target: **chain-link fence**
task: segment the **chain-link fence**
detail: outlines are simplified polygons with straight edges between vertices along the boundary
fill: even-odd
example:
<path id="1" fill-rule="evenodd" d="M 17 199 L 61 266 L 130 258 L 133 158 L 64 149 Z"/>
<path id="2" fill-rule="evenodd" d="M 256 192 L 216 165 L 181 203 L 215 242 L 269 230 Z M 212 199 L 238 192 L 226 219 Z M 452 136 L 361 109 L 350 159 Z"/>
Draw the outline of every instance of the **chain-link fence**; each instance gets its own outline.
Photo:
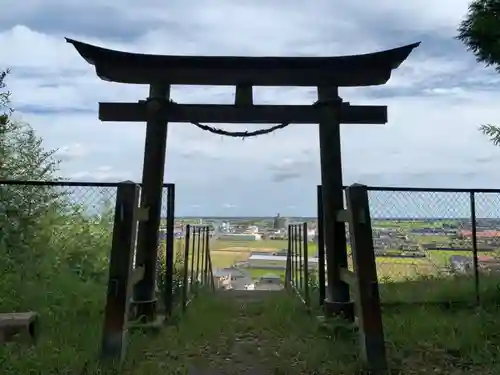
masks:
<path id="1" fill-rule="evenodd" d="M 0 286 L 0 313 L 34 311 L 41 315 L 43 324 L 41 347 L 73 347 L 75 351 L 72 361 L 83 362 L 74 364 L 76 368 L 89 358 L 95 356 L 98 350 L 107 285 L 107 279 L 118 183 L 63 182 L 0 181 Z M 173 212 L 174 197 L 172 193 L 173 184 L 164 184 L 160 230 L 157 282 L 159 302 L 164 302 L 166 277 L 165 266 L 168 227 L 173 228 L 173 216 L 169 218 L 167 212 Z M 37 349 L 30 358 L 13 350 L 6 354 L 10 360 L 0 366 L 10 366 L 14 369 L 27 361 L 32 368 L 38 368 L 43 365 L 43 359 L 38 356 L 45 351 Z M 9 351 L 9 346 L 1 349 Z"/>
<path id="2" fill-rule="evenodd" d="M 16 261 L 9 266 L 21 269 L 31 264 L 51 262 L 51 266 L 66 266 L 79 278 L 84 281 L 98 277 L 101 281 L 106 279 L 107 257 L 110 247 L 117 185 L 94 183 L 0 181 L 0 243 L 9 260 Z"/>
<path id="3" fill-rule="evenodd" d="M 500 190 L 433 189 L 368 187 L 374 248 L 382 301 L 386 303 L 396 302 L 463 303 L 478 303 L 496 298 L 500 267 Z M 352 261 L 349 242 L 349 236 L 347 231 L 349 266 L 352 270 Z"/>

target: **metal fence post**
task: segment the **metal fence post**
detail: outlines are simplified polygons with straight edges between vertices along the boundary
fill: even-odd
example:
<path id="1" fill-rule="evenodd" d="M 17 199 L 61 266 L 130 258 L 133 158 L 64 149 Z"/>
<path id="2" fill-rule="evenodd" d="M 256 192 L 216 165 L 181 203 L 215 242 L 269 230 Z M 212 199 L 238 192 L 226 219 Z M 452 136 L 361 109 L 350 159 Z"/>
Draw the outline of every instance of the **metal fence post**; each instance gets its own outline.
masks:
<path id="1" fill-rule="evenodd" d="M 318 269 L 319 296 L 319 305 L 323 306 L 326 295 L 325 268 L 325 251 L 324 236 L 323 213 L 322 186 L 318 184 L 317 189 L 317 229 Z"/>
<path id="2" fill-rule="evenodd" d="M 188 281 L 189 259 L 189 255 L 191 228 L 190 224 L 187 224 L 185 228 L 185 236 L 184 259 L 183 277 L 182 294 L 182 308 L 184 312 L 187 307 L 188 299 Z"/>
<path id="3" fill-rule="evenodd" d="M 175 215 L 175 184 L 167 184 L 167 207 L 166 230 L 166 244 L 165 267 L 165 277 L 164 293 L 165 312 L 167 318 L 172 314 L 173 301 L 173 284 L 174 262 L 174 237 Z"/>
<path id="4" fill-rule="evenodd" d="M 198 287 L 199 280 L 200 274 L 200 261 L 202 249 L 202 247 L 200 246 L 204 245 L 204 241 L 202 244 L 201 239 L 203 231 L 204 233 L 204 228 L 200 227 L 199 226 L 198 233 L 197 243 L 196 260 L 196 287 Z"/>
<path id="5" fill-rule="evenodd" d="M 470 191 L 470 201 L 471 223 L 472 249 L 473 257 L 474 276 L 475 296 L 475 301 L 478 306 L 480 303 L 479 278 L 478 256 L 477 239 L 477 228 L 476 213 L 475 206 L 476 208 L 475 197 L 475 193 Z"/>
<path id="6" fill-rule="evenodd" d="M 308 226 L 306 221 L 302 226 L 303 236 L 303 245 L 304 259 L 303 263 L 304 271 L 304 297 L 307 307 L 310 307 L 309 280 L 309 273 L 308 256 L 309 258 L 308 249 Z"/>
<path id="7" fill-rule="evenodd" d="M 292 277 L 292 247 L 291 230 L 291 226 L 290 224 L 288 225 L 287 238 L 288 245 L 287 254 L 286 266 L 285 277 L 285 287 L 290 290 L 291 290 Z"/>
<path id="8" fill-rule="evenodd" d="M 194 273 L 195 261 L 196 237 L 199 232 L 196 226 L 191 226 L 192 230 L 192 242 L 190 258 L 191 256 L 190 264 L 191 262 L 190 272 L 189 289 L 189 293 L 191 293 L 192 288 L 194 281 Z"/>
<path id="9" fill-rule="evenodd" d="M 295 225 L 296 229 L 297 236 L 296 241 L 297 241 L 298 257 L 298 265 L 299 269 L 298 282 L 298 290 L 302 292 L 303 292 L 304 287 L 304 283 L 303 254 L 303 228 L 297 224 Z"/>

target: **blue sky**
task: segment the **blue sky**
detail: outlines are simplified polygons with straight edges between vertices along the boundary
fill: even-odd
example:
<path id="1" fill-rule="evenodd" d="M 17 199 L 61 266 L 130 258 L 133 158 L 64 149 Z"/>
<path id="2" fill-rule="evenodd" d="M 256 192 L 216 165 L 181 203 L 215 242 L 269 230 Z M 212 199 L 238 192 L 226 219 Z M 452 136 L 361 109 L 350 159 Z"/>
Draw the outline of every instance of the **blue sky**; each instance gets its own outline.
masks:
<path id="1" fill-rule="evenodd" d="M 388 125 L 342 125 L 344 179 L 346 184 L 356 182 L 374 185 L 474 188 L 500 188 L 500 175 L 496 166 L 500 153 L 477 129 L 479 124 L 498 122 L 499 75 L 475 62 L 473 57 L 454 37 L 456 28 L 466 11 L 468 0 L 442 0 L 437 7 L 429 0 L 334 1 L 330 0 L 234 1 L 143 0 L 140 7 L 130 0 L 116 2 L 61 0 L 27 0 L 4 9 L 0 15 L 0 66 L 13 69 L 9 84 L 20 117 L 33 125 L 49 147 L 59 149 L 58 155 L 63 161 L 62 174 L 75 180 L 140 180 L 145 126 L 138 123 L 100 123 L 97 119 L 97 101 L 135 101 L 146 98 L 147 87 L 123 85 L 100 81 L 92 70 L 64 40 L 65 36 L 110 48 L 139 52 L 164 54 L 322 56 L 372 52 L 422 40 L 422 44 L 395 73 L 387 85 L 374 88 L 341 89 L 342 97 L 353 104 L 389 105 Z M 294 125 L 270 135 L 245 140 L 224 138 L 205 133 L 188 124 L 170 124 L 165 181 L 177 183 L 178 213 L 184 215 L 270 215 L 280 212 L 285 215 L 313 215 L 315 208 L 315 190 L 320 178 L 317 125 Z M 172 92 L 173 100 L 189 103 L 232 103 L 234 92 L 230 87 L 175 87 Z M 256 103 L 311 104 L 315 99 L 315 89 L 257 88 Z M 224 128 L 239 129 L 239 125 L 227 124 Z"/>

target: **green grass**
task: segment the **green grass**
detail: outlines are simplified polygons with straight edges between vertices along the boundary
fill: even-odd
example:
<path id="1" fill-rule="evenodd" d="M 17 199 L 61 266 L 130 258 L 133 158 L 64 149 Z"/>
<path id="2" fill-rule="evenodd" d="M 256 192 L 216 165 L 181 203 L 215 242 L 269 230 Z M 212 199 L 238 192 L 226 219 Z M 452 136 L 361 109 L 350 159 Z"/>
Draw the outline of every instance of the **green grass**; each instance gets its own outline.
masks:
<path id="1" fill-rule="evenodd" d="M 148 359 L 146 361 L 131 357 L 125 366 L 125 374 L 143 375 L 150 374 L 185 374 L 190 367 L 218 370 L 221 374 L 240 374 L 250 368 L 263 374 L 299 374 L 310 373 L 311 369 L 320 370 L 319 374 L 328 373 L 327 369 L 349 367 L 343 361 L 355 362 L 355 353 L 353 343 L 335 349 L 335 355 L 332 361 L 332 344 L 326 333 L 322 333 L 314 317 L 305 314 L 304 308 L 287 294 L 277 293 L 274 298 L 252 303 L 248 303 L 217 296 L 200 299 L 194 302 L 187 315 L 176 329 L 168 329 L 141 349 Z"/>
<path id="2" fill-rule="evenodd" d="M 11 293 L 6 294 L 7 287 L 11 282 L 4 278 L 1 283 L 2 297 L 1 312 L 24 311 L 37 311 L 40 315 L 40 338 L 38 344 L 32 348 L 20 343 L 11 343 L 4 345 L 0 345 L 0 374 L 33 374 L 58 373 L 63 374 L 81 370 L 90 363 L 94 362 L 98 352 L 100 340 L 106 289 L 105 284 L 99 285 L 93 282 L 83 282 L 69 272 L 59 269 L 59 273 L 52 277 L 35 275 L 28 275 L 16 277 L 12 282 L 18 280 L 15 289 L 11 287 Z"/>
<path id="3" fill-rule="evenodd" d="M 136 338 L 131 346 L 131 354 L 123 369 L 125 375 L 185 374 L 188 368 L 209 368 L 223 374 L 238 374 L 249 368 L 263 374 L 330 374 L 359 375 L 362 367 L 359 358 L 357 335 L 344 328 L 343 321 L 332 320 L 326 326 L 320 325 L 315 317 L 318 311 L 308 314 L 297 298 L 284 292 L 274 294 L 273 298 L 255 302 L 244 302 L 218 296 L 205 295 L 194 302 L 187 314 L 180 322 L 178 327 L 167 328 L 156 339 Z M 389 362 L 394 374 L 431 374 L 435 375 L 464 374 L 500 374 L 500 323 L 497 318 L 500 308 L 496 301 L 500 300 L 494 290 L 484 287 L 485 299 L 483 308 L 467 308 L 445 309 L 438 306 L 413 305 L 399 308 L 394 307 L 384 308 L 383 315 L 386 344 Z M 440 298 L 455 298 L 464 284 L 448 283 L 436 279 L 431 281 L 440 292 Z M 407 288 L 416 288 L 415 284 L 408 284 Z M 467 296 L 470 290 L 463 290 Z"/>
<path id="4" fill-rule="evenodd" d="M 255 249 L 264 249 L 266 248 L 280 250 L 288 248 L 288 240 L 268 240 L 252 241 L 248 241 L 212 240 L 211 243 L 211 250 L 217 250 L 236 247 L 237 248 L 241 247 Z"/>
<path id="5" fill-rule="evenodd" d="M 426 252 L 429 258 L 433 263 L 441 265 L 448 265 L 451 256 L 457 255 L 469 257 L 472 257 L 472 250 L 468 251 L 454 251 L 432 250 L 427 250 Z M 489 256 L 493 257 L 497 254 L 494 252 L 482 252 L 477 255 L 480 256 Z"/>
<path id="6" fill-rule="evenodd" d="M 35 267 L 26 268 L 24 272 L 2 269 L 0 308 L 2 312 L 35 310 L 41 314 L 42 332 L 38 346 L 30 347 L 15 343 L 0 346 L 0 374 L 73 374 L 98 375 L 184 374 L 189 365 L 229 367 L 228 371 L 241 371 L 242 367 L 258 364 L 276 374 L 302 374 L 306 373 L 355 375 L 360 368 L 355 336 L 342 332 L 332 333 L 319 326 L 314 317 L 317 311 L 309 317 L 297 299 L 278 293 L 276 299 L 248 305 L 235 301 L 203 295 L 190 305 L 187 315 L 180 318 L 178 325 L 167 327 L 157 336 L 132 333 L 126 361 L 120 368 L 103 366 L 96 361 L 101 337 L 102 314 L 104 306 L 105 283 L 98 282 L 94 279 L 84 280 L 75 273 L 76 269 L 59 263 L 52 257 L 49 262 L 41 262 Z M 500 373 L 499 359 L 500 327 L 498 320 L 500 297 L 499 293 L 500 277 L 481 275 L 480 290 L 483 307 L 474 309 L 452 308 L 444 309 L 434 306 L 393 307 L 384 309 L 384 320 L 390 363 L 405 374 L 491 374 Z M 427 275 L 418 275 L 418 270 L 425 270 L 426 264 L 417 259 L 401 259 L 391 262 L 386 258 L 377 258 L 378 269 L 390 268 L 394 277 L 386 277 L 380 287 L 382 300 L 387 303 L 400 302 L 426 302 L 447 301 L 474 302 L 474 281 L 469 277 L 434 277 Z M 244 353 L 233 354 L 234 342 L 244 343 Z M 252 270 L 252 276 L 257 277 L 276 270 Z M 85 265 L 85 260 L 71 256 L 72 264 Z M 400 275 L 411 268 L 416 271 L 409 276 Z M 452 256 L 451 251 L 434 253 Z M 90 246 L 80 253 L 86 255 Z M 232 362 L 226 359 L 234 357 Z"/>
<path id="7" fill-rule="evenodd" d="M 452 241 L 450 237 L 449 236 L 441 235 L 426 236 L 422 235 L 410 234 L 411 239 L 412 239 L 418 243 L 422 244 L 426 244 L 430 243 L 435 242 L 439 244 L 448 244 Z"/>
<path id="8" fill-rule="evenodd" d="M 254 278 L 258 278 L 264 275 L 269 274 L 274 274 L 281 277 L 283 280 L 285 277 L 285 270 L 283 269 L 269 269 L 249 268 L 245 268 L 245 272 L 246 271 Z"/>
<path id="9" fill-rule="evenodd" d="M 211 250 L 221 250 L 235 248 L 245 248 L 249 251 L 258 251 L 261 249 L 269 249 L 282 250 L 288 248 L 288 240 L 272 240 L 250 241 L 234 241 L 216 240 L 212 240 L 211 243 Z M 308 253 L 313 256 L 317 251 L 317 245 L 314 243 L 308 243 Z"/>
<path id="10" fill-rule="evenodd" d="M 412 221 L 401 221 L 399 222 L 395 221 L 374 219 L 371 224 L 375 227 L 398 228 L 408 229 L 431 228 L 442 228 L 443 224 L 452 225 L 456 223 L 456 221 L 452 220 L 437 221 L 433 222 L 416 220 Z"/>
<path id="11" fill-rule="evenodd" d="M 120 366 L 99 364 L 96 360 L 100 339 L 104 290 L 91 283 L 85 283 L 61 273 L 51 278 L 29 280 L 21 291 L 25 302 L 31 301 L 41 307 L 43 329 L 40 343 L 32 348 L 18 344 L 0 345 L 0 374 L 52 374 L 125 375 L 186 374 L 189 367 L 210 367 L 236 374 L 252 366 L 264 374 L 266 369 L 271 374 L 333 374 L 358 375 L 361 367 L 358 357 L 357 336 L 344 329 L 342 321 L 333 321 L 328 325 L 338 327 L 334 330 L 320 326 L 315 318 L 321 312 L 315 311 L 309 316 L 296 297 L 281 293 L 274 294 L 275 298 L 252 303 L 247 303 L 209 294 L 200 295 L 189 307 L 187 314 L 180 318 L 177 325 L 167 326 L 157 336 L 135 332 L 131 333 L 126 362 Z M 497 318 L 500 312 L 499 277 L 483 275 L 480 283 L 483 308 L 458 308 L 444 309 L 437 306 L 384 307 L 384 325 L 390 365 L 402 374 L 500 374 L 500 323 Z M 474 282 L 468 277 L 440 278 L 423 277 L 418 281 L 385 283 L 380 286 L 382 299 L 386 302 L 474 301 Z M 27 308 L 29 304 L 18 307 Z"/>

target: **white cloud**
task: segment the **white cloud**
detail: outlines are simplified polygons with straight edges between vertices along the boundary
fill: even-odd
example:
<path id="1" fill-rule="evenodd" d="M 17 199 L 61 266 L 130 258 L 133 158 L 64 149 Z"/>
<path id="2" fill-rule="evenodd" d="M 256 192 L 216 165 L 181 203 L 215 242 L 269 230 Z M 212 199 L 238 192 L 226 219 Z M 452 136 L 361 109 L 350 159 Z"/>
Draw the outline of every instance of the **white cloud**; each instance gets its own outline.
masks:
<path id="1" fill-rule="evenodd" d="M 122 171 L 118 171 L 114 170 L 112 166 L 100 166 L 95 169 L 88 171 L 81 171 L 73 173 L 68 176 L 71 180 L 80 181 L 87 181 L 118 182 L 122 181 L 129 180 L 130 174 L 126 172 Z"/>
<path id="2" fill-rule="evenodd" d="M 58 148 L 55 155 L 59 160 L 64 161 L 71 161 L 75 159 L 85 157 L 88 153 L 88 149 L 80 143 L 75 143 L 69 145 Z"/>
<path id="3" fill-rule="evenodd" d="M 8 82 L 19 114 L 34 126 L 49 148 L 59 148 L 58 156 L 64 160 L 62 172 L 71 179 L 118 181 L 126 179 L 140 180 L 143 159 L 145 123 L 100 123 L 97 119 L 97 101 L 135 101 L 146 98 L 148 87 L 102 82 L 63 37 L 68 36 L 110 48 L 139 52 L 174 54 L 235 55 L 326 55 L 363 53 L 389 48 L 423 39 L 423 43 L 394 74 L 388 84 L 382 87 L 340 89 L 344 99 L 354 104 L 388 105 L 389 121 L 387 125 L 341 125 L 345 183 L 357 181 L 369 184 L 499 187 L 500 179 L 493 167 L 500 156 L 500 149 L 493 146 L 476 130 L 479 124 L 497 122 L 500 96 L 497 89 L 500 76 L 474 62 L 474 58 L 453 38 L 456 28 L 467 7 L 468 1 L 447 0 L 438 7 L 426 0 L 368 2 L 359 0 L 335 4 L 328 0 L 276 2 L 259 0 L 251 3 L 217 0 L 217 6 L 191 1 L 170 1 L 167 6 L 158 0 L 145 0 L 138 9 L 131 0 L 105 5 L 96 1 L 27 0 L 22 6 L 11 6 L 0 15 L 0 43 L 8 53 L 0 55 L 0 66 L 11 67 L 13 72 Z M 315 187 L 319 182 L 318 125 L 293 125 L 270 135 L 245 140 L 219 137 L 202 131 L 188 124 L 169 124 L 166 181 L 177 183 L 178 213 L 207 210 L 206 214 L 225 213 L 227 201 L 238 214 L 270 214 L 294 205 L 296 213 L 311 214 L 315 209 Z M 173 87 L 172 99 L 188 103 L 231 103 L 234 99 L 234 89 L 227 87 Z M 255 88 L 255 103 L 307 104 L 316 100 L 316 90 L 311 88 Z M 228 124 L 220 126 L 230 130 L 253 129 L 257 126 Z M 69 20 L 62 14 L 78 14 L 78 18 Z"/>

